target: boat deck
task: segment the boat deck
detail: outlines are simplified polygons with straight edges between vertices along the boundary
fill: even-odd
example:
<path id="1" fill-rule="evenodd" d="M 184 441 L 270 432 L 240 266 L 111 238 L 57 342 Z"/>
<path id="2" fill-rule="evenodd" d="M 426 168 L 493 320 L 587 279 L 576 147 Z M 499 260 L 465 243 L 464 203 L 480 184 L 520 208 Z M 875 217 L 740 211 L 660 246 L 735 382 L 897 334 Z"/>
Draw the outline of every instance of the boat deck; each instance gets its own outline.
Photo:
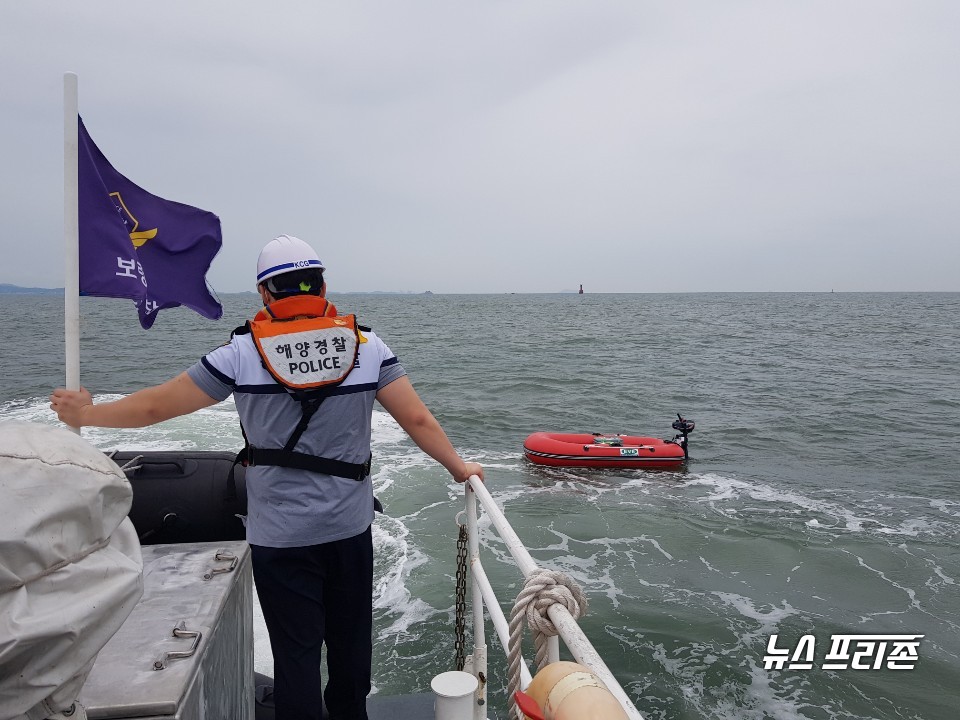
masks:
<path id="1" fill-rule="evenodd" d="M 367 712 L 369 720 L 434 720 L 435 716 L 434 707 L 434 695 L 430 693 L 419 693 L 410 695 L 394 696 L 371 695 L 367 700 Z M 272 706 L 268 701 L 258 702 L 256 708 L 256 720 L 274 720 L 274 714 Z M 488 720 L 496 720 L 497 716 L 488 711 L 487 716 Z M 327 716 L 325 712 L 323 716 L 325 720 Z"/>
<path id="2" fill-rule="evenodd" d="M 367 710 L 369 720 L 397 720 L 401 718 L 413 720 L 433 720 L 435 716 L 434 709 L 434 696 L 431 692 L 401 696 L 390 696 L 382 697 L 374 695 L 367 699 Z"/>

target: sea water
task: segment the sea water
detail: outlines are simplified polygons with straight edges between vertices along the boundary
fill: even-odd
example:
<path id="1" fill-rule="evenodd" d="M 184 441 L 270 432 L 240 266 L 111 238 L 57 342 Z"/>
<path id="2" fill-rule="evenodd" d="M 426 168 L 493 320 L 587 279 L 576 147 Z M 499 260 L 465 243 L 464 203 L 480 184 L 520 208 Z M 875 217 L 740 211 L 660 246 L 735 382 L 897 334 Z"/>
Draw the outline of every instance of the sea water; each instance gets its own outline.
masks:
<path id="1" fill-rule="evenodd" d="M 582 626 L 645 718 L 957 718 L 960 701 L 960 495 L 957 488 L 960 415 L 960 294 L 769 294 L 499 295 L 332 295 L 339 307 L 375 328 L 399 357 L 416 387 L 463 456 L 484 463 L 490 491 L 538 562 L 575 578 L 590 598 Z M 426 692 L 432 676 L 454 666 L 453 614 L 457 516 L 463 489 L 413 445 L 392 419 L 378 407 L 373 420 L 374 484 L 387 512 L 375 520 L 375 685 L 378 693 Z M 132 302 L 82 298 L 81 379 L 100 401 L 173 377 L 229 337 L 229 331 L 258 309 L 257 295 L 224 295 L 224 319 L 213 323 L 183 309 L 162 311 L 153 331 L 140 330 Z M 0 418 L 54 424 L 46 396 L 63 381 L 62 297 L 0 295 Z M 545 469 L 524 461 L 521 442 L 532 431 L 625 433 L 669 438 L 677 412 L 696 420 L 689 465 L 682 471 Z M 187 417 L 139 430 L 84 429 L 84 436 L 99 448 L 237 450 L 242 443 L 232 400 Z M 832 639 L 840 635 L 923 635 L 913 669 L 824 670 Z M 506 612 L 523 583 L 503 544 L 484 521 L 483 558 Z M 492 707 L 505 708 L 499 643 L 488 625 Z M 799 667 L 812 645 L 811 668 L 773 666 L 765 660 L 772 634 Z M 257 668 L 270 673 L 269 647 L 261 624 L 257 633 Z"/>

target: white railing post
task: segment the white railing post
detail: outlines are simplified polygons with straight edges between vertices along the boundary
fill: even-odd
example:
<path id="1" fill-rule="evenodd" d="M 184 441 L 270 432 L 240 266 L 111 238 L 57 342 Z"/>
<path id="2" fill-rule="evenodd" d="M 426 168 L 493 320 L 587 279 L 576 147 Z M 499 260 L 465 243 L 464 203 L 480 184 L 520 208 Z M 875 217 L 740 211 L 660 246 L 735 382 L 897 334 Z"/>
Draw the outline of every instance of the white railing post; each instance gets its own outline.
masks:
<path id="1" fill-rule="evenodd" d="M 479 680 L 473 704 L 473 720 L 486 720 L 487 698 L 487 650 L 485 641 L 484 608 L 482 589 L 478 578 L 472 570 L 474 564 L 479 562 L 479 544 L 476 494 L 467 482 L 465 490 L 468 539 L 470 576 L 472 589 L 471 600 L 473 619 L 473 636 L 474 640 L 473 661 L 473 673 Z"/>
<path id="2" fill-rule="evenodd" d="M 559 636 L 551 636 L 547 638 L 547 662 L 551 663 L 560 661 L 559 648 Z"/>
<path id="3" fill-rule="evenodd" d="M 499 604 L 498 600 L 486 575 L 481 562 L 478 561 L 471 563 L 471 572 L 480 584 L 484 604 L 496 632 L 501 645 L 506 653 L 509 646 L 509 629 L 508 622 Z M 521 656 L 521 689 L 525 689 L 531 681 L 531 675 L 525 659 Z"/>

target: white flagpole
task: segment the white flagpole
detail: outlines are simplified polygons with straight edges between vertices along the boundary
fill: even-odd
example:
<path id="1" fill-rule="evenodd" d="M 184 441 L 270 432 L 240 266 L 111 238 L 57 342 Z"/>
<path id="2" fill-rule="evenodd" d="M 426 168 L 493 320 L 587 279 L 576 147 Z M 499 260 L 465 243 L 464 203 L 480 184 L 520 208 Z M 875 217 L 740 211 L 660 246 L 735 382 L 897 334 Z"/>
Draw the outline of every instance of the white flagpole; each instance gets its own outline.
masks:
<path id="1" fill-rule="evenodd" d="M 79 299 L 79 229 L 78 206 L 78 79 L 76 73 L 68 72 L 64 74 L 64 211 L 65 273 L 64 298 L 65 306 L 65 384 L 67 390 L 78 390 L 80 386 L 80 359 L 79 346 L 80 324 Z M 75 433 L 80 434 L 80 428 L 72 428 Z"/>

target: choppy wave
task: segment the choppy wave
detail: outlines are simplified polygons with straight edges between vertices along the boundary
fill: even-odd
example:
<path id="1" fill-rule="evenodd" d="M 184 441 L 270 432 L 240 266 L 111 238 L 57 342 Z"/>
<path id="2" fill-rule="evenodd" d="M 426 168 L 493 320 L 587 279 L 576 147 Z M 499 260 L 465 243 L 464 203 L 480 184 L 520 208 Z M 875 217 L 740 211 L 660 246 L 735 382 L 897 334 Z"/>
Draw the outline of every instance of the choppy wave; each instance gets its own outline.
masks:
<path id="1" fill-rule="evenodd" d="M 909 537 L 945 537 L 955 532 L 955 525 L 949 518 L 950 503 L 946 501 L 933 501 L 911 495 L 879 494 L 875 492 L 837 490 L 831 491 L 819 490 L 814 494 L 774 487 L 768 484 L 707 473 L 691 475 L 683 484 L 685 488 L 704 488 L 707 493 L 694 499 L 725 515 L 752 513 L 757 515 L 776 514 L 780 522 L 802 522 L 812 529 Z M 934 514 L 930 509 L 942 511 Z"/>
<path id="2" fill-rule="evenodd" d="M 487 467 L 487 486 L 539 564 L 566 572 L 586 590 L 591 610 L 580 624 L 647 718 L 953 718 L 960 675 L 960 503 L 956 487 L 955 429 L 960 425 L 960 375 L 955 373 L 960 295 L 852 295 L 829 294 L 350 297 L 345 306 L 356 310 L 385 337 L 458 448 Z M 388 513 L 376 520 L 375 684 L 382 693 L 427 689 L 431 674 L 451 668 L 457 514 L 462 508 L 462 489 L 411 443 L 390 416 L 377 410 L 373 420 L 374 486 Z M 168 379 L 222 341 L 223 329 L 184 316 L 132 345 L 125 340 L 139 329 L 126 311 L 107 302 L 83 305 L 98 329 L 84 347 L 89 388 L 119 392 Z M 655 433 L 680 411 L 698 420 L 688 469 L 677 472 L 578 470 L 534 467 L 521 457 L 522 439 L 535 430 Z M 897 673 L 788 672 L 763 669 L 766 641 L 772 632 L 794 639 L 809 633 L 825 644 L 833 633 L 921 633 L 926 635 L 916 671 Z M 85 430 L 83 435 L 100 448 L 237 450 L 242 440 L 230 402 L 142 431 Z M 42 395 L 58 374 L 38 361 L 27 375 L 5 378 L 0 418 L 55 423 Z M 482 516 L 482 558 L 507 613 L 523 582 L 504 544 Z M 55 312 L 40 302 L 7 314 L 24 348 L 0 347 L 0 364 L 49 356 L 49 342 L 32 345 L 32 323 Z M 488 625 L 491 688 L 503 687 L 499 646 Z M 225 297 L 227 313 L 242 318 L 251 299 Z M 270 670 L 262 633 L 258 640 L 258 670 Z M 490 699 L 496 711 L 506 706 L 498 690 Z M 103 350 L 123 345 L 123 360 Z"/>

